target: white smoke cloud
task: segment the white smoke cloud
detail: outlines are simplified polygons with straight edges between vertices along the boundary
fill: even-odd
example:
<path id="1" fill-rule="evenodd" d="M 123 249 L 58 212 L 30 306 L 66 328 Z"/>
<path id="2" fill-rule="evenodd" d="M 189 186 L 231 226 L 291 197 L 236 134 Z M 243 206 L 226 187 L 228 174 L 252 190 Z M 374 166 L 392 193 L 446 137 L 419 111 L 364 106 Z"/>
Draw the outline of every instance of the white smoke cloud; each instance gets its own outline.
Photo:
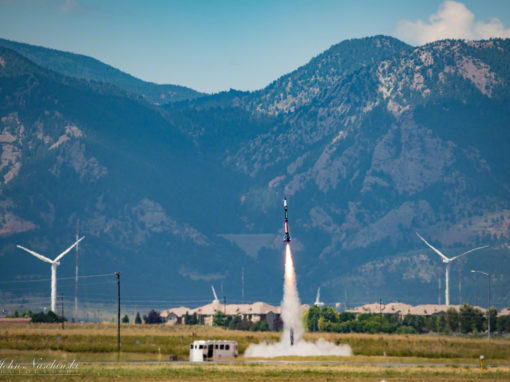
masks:
<path id="1" fill-rule="evenodd" d="M 264 344 L 250 345 L 245 352 L 245 357 L 270 358 L 281 356 L 352 356 L 352 351 L 350 345 L 336 345 L 321 339 L 314 343 L 300 340 L 292 346 L 291 346 L 282 339 L 281 342 L 274 344 Z"/>
<path id="2" fill-rule="evenodd" d="M 498 37 L 505 38 L 510 37 L 510 28 L 506 28 L 498 18 L 493 18 L 488 22 L 476 21 L 475 16 L 465 5 L 459 2 L 449 0 L 442 3 L 439 8 L 437 13 L 430 16 L 428 23 L 421 20 L 414 21 L 402 20 L 398 23 L 396 30 L 396 36 L 402 40 L 412 44 L 420 45 L 447 38 L 458 39 L 476 40 L 493 38 Z"/>
<path id="3" fill-rule="evenodd" d="M 285 274 L 284 287 L 284 297 L 281 305 L 282 309 L 282 313 L 281 317 L 284 325 L 283 333 L 279 343 L 271 344 L 267 344 L 263 343 L 250 345 L 244 353 L 245 357 L 251 357 L 270 358 L 280 356 L 322 356 L 326 355 L 347 356 L 352 355 L 352 351 L 349 345 L 336 345 L 321 339 L 314 343 L 305 341 L 302 338 L 304 331 L 302 320 L 302 315 L 301 304 L 297 288 L 296 278 L 290 246 L 288 243 L 286 249 Z"/>

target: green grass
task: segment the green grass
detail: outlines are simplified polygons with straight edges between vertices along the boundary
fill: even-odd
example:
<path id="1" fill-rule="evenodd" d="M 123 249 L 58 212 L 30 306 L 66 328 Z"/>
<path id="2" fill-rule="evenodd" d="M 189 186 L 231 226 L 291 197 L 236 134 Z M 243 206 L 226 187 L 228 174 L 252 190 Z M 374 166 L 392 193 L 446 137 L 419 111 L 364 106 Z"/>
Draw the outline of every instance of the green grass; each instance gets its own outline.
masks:
<path id="1" fill-rule="evenodd" d="M 482 372 L 476 368 L 426 367 L 383 367 L 332 365 L 322 364 L 312 365 L 280 364 L 276 365 L 246 364 L 209 364 L 199 365 L 187 364 L 165 365 L 80 365 L 78 369 L 78 375 L 66 376 L 64 380 L 75 381 L 107 381 L 111 380 L 144 381 L 178 380 L 183 381 L 229 381 L 233 380 L 252 381 L 291 381 L 295 382 L 310 381 L 379 381 L 383 380 L 400 381 L 431 381 L 435 380 L 448 381 L 467 381 L 478 380 L 505 381 L 510 378 L 510 370 L 502 368 L 495 368 Z M 47 380 L 48 375 L 23 377 L 23 380 Z M 2 376 L 7 380 L 19 381 L 20 376 Z"/>
<path id="2" fill-rule="evenodd" d="M 493 359 L 510 360 L 510 339 L 494 339 L 489 342 L 486 338 L 468 338 L 437 336 L 415 335 L 388 335 L 348 334 L 343 336 L 335 335 L 331 337 L 325 336 L 324 338 L 331 341 L 336 341 L 340 338 L 342 343 L 346 343 L 350 345 L 354 354 L 366 355 L 370 356 L 386 354 L 387 356 L 404 357 L 447 358 L 476 358 L 483 354 L 487 358 Z"/>
<path id="3" fill-rule="evenodd" d="M 116 326 L 112 324 L 68 324 L 64 330 L 58 325 L 44 324 L 32 324 L 24 326 L 0 327 L 0 359 L 13 359 L 17 362 L 48 361 L 57 360 L 70 362 L 76 359 L 80 364 L 77 375 L 66 375 L 59 378 L 71 381 L 165 381 L 169 380 L 186 381 L 232 380 L 253 381 L 382 381 L 471 381 L 475 380 L 510 381 L 510 368 L 498 366 L 510 364 L 510 339 L 497 339 L 467 338 L 414 335 L 378 335 L 360 334 L 306 333 L 305 338 L 312 341 L 322 338 L 335 343 L 348 343 L 353 347 L 354 357 L 280 357 L 290 363 L 260 363 L 240 357 L 231 363 L 206 363 L 201 365 L 176 363 L 135 365 L 124 363 L 130 361 L 168 361 L 170 355 L 178 355 L 180 360 L 188 360 L 188 346 L 195 339 L 232 339 L 238 341 L 241 355 L 250 343 L 256 343 L 270 339 L 279 340 L 280 333 L 228 331 L 218 328 L 207 327 L 124 325 L 122 329 L 122 351 L 119 356 L 116 351 Z M 42 381 L 57 378 L 46 375 L 0 375 L 0 380 L 25 381 Z M 479 370 L 478 361 L 479 354 L 484 354 L 488 368 L 484 373 Z M 96 361 L 111 362 L 113 364 L 89 364 Z M 303 364 L 294 361 L 305 361 L 309 363 Z"/>

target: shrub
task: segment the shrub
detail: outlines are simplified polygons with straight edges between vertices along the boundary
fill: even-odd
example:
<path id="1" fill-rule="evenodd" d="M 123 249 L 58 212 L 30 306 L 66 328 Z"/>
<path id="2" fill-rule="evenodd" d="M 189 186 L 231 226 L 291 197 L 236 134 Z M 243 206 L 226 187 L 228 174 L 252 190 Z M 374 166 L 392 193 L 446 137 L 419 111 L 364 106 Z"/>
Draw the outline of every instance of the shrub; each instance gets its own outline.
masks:
<path id="1" fill-rule="evenodd" d="M 403 325 L 399 327 L 396 332 L 399 334 L 416 334 L 417 332 L 414 328 L 410 326 Z"/>
<path id="2" fill-rule="evenodd" d="M 250 330 L 255 331 L 269 331 L 269 327 L 267 322 L 265 321 L 259 321 L 255 323 L 254 323 Z"/>
<path id="3" fill-rule="evenodd" d="M 213 326 L 218 326 L 222 327 L 225 326 L 226 320 L 226 315 L 221 311 L 217 311 L 213 317 Z"/>
<path id="4" fill-rule="evenodd" d="M 32 315 L 32 322 L 43 323 L 56 323 L 66 321 L 65 317 L 62 317 L 57 315 L 52 311 L 47 312 L 49 313 L 40 312 Z"/>

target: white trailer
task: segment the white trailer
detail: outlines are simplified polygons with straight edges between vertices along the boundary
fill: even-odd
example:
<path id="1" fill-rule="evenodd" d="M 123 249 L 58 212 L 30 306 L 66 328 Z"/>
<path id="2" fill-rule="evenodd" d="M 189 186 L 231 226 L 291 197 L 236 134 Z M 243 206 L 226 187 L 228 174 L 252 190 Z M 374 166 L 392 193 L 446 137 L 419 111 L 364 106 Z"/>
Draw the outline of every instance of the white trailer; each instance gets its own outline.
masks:
<path id="1" fill-rule="evenodd" d="M 201 362 L 211 360 L 226 358 L 232 358 L 238 356 L 238 348 L 237 341 L 215 340 L 198 340 L 193 342 L 190 346 L 190 362 Z"/>

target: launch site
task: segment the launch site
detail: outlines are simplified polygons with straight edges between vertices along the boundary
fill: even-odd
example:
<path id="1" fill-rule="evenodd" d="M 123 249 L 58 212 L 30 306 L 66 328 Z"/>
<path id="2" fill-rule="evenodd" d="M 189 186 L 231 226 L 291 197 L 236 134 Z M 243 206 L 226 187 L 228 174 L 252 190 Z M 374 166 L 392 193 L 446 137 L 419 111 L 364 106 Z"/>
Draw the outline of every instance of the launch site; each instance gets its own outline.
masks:
<path id="1" fill-rule="evenodd" d="M 510 381 L 510 153 L 510 4 L 499 0 L 362 1 L 183 1 L 19 0 L 0 3 L 0 381 L 136 381 Z"/>

